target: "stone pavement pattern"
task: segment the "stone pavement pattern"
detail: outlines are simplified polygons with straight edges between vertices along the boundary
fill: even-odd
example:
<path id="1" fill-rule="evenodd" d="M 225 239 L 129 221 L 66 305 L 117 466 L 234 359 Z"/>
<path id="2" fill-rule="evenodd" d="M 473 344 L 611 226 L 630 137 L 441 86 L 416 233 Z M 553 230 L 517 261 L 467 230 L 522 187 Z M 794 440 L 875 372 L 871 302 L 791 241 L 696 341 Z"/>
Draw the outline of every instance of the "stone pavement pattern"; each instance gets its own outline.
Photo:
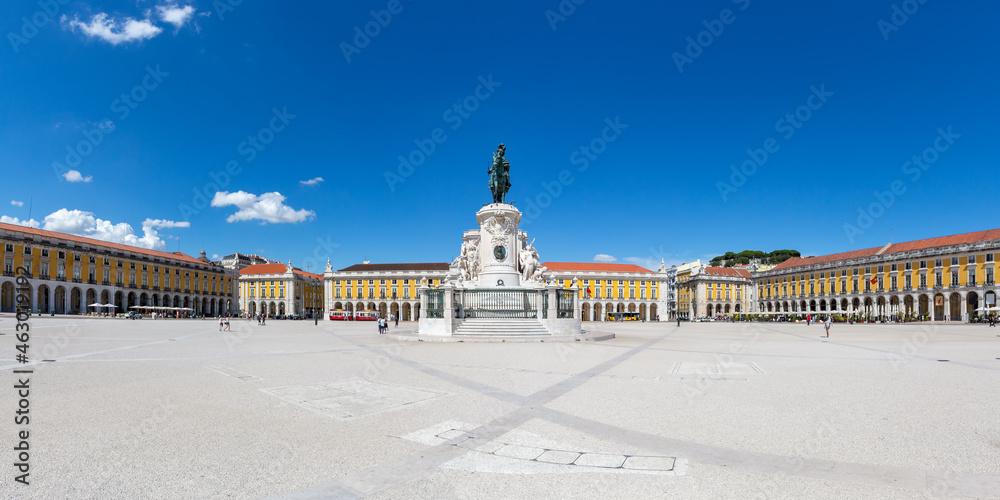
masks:
<path id="1" fill-rule="evenodd" d="M 794 324 L 600 324 L 618 336 L 607 342 L 502 344 L 401 342 L 377 335 L 370 324 L 274 321 L 263 327 L 237 320 L 231 333 L 219 333 L 217 322 L 192 320 L 121 320 L 33 317 L 32 359 L 54 359 L 37 365 L 32 380 L 32 486 L 14 485 L 12 467 L 5 467 L 0 498 L 975 498 L 1000 498 L 1000 329 L 961 325 L 834 325 L 831 339 L 822 339 L 823 327 Z M 0 315 L 0 369 L 5 379 L 0 413 L 12 413 L 13 317 Z M 16 431 L 11 418 L 1 418 L 0 445 L 9 450 Z"/>

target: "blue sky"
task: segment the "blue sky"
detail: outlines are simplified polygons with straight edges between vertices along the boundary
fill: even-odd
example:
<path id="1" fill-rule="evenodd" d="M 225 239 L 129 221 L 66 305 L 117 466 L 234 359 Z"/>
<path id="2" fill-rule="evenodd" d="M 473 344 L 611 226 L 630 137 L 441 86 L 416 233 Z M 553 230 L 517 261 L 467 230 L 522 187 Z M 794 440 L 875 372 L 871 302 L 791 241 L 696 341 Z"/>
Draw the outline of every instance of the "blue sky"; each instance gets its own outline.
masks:
<path id="1" fill-rule="evenodd" d="M 725 0 L 651 6 L 648 2 L 388 2 L 210 2 L 6 1 L 1 8 L 5 43 L 0 49 L 0 165 L 4 174 L 0 210 L 3 220 L 191 254 L 254 253 L 318 270 L 329 256 L 336 269 L 360 262 L 450 261 L 458 253 L 462 231 L 475 227 L 474 212 L 490 200 L 485 169 L 498 143 L 506 143 L 513 186 L 507 197 L 522 209 L 543 260 L 682 263 L 732 250 L 793 248 L 813 256 L 913 239 L 995 228 L 998 115 L 996 52 L 1000 36 L 992 26 L 1000 6 L 986 1 L 946 2 L 939 0 L 814 2 Z"/>

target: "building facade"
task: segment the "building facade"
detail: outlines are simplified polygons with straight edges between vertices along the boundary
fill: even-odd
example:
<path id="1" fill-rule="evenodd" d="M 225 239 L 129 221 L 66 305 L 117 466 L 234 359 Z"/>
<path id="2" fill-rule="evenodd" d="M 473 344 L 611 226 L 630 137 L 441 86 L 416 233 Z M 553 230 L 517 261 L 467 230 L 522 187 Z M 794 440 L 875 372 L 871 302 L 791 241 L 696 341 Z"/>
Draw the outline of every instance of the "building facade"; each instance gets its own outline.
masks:
<path id="1" fill-rule="evenodd" d="M 278 263 L 278 262 L 253 254 L 247 254 L 235 253 L 222 257 L 217 264 L 227 269 L 238 271 L 246 267 L 253 265 Z"/>
<path id="2" fill-rule="evenodd" d="M 169 253 L 16 225 L 0 223 L 0 247 L 2 251 L 3 275 L 0 279 L 0 310 L 7 312 L 14 311 L 15 277 L 19 275 L 18 268 L 23 266 L 28 272 L 31 311 L 37 314 L 76 314 L 113 310 L 109 308 L 95 308 L 92 304 L 113 304 L 115 311 L 122 313 L 136 306 L 190 308 L 194 314 L 216 315 L 235 312 L 238 306 L 235 275 L 201 257 L 195 258 L 180 252 Z"/>
<path id="3" fill-rule="evenodd" d="M 959 321 L 976 314 L 983 315 L 984 309 L 996 305 L 995 257 L 1000 248 L 1000 229 L 920 240 L 816 257 L 792 258 L 767 271 L 755 274 L 758 308 L 762 313 L 822 313 L 877 318 L 919 318 L 943 321 Z"/>
<path id="4" fill-rule="evenodd" d="M 669 269 L 661 259 L 661 264 L 658 270 L 659 280 L 658 279 L 660 301 L 659 302 L 659 307 L 661 319 L 666 320 L 675 320 L 678 315 L 678 295 L 677 266 L 673 264 Z"/>
<path id="5" fill-rule="evenodd" d="M 685 263 L 677 267 L 676 274 L 677 300 L 677 314 L 680 319 L 692 319 L 697 316 L 692 316 L 692 300 L 693 290 L 688 286 L 693 277 L 698 275 L 704 267 L 699 259 L 691 263 Z"/>
<path id="6" fill-rule="evenodd" d="M 699 267 L 687 276 L 684 285 L 686 292 L 688 307 L 687 318 L 702 318 L 729 317 L 750 312 L 752 280 L 750 272 L 744 269 L 720 267 Z"/>
<path id="7" fill-rule="evenodd" d="M 324 276 L 326 318 L 334 309 L 351 312 L 373 310 L 383 315 L 398 315 L 402 321 L 413 321 L 419 317 L 420 309 L 419 285 L 423 283 L 432 288 L 438 288 L 447 280 L 450 264 L 442 262 L 432 263 L 359 264 L 336 271 L 328 269 Z M 624 264 L 544 262 L 549 278 L 565 290 L 577 285 L 583 321 L 606 321 L 608 312 L 632 312 L 647 320 L 654 320 L 663 308 L 660 293 L 665 274 L 653 272 L 639 266 Z"/>
<path id="8" fill-rule="evenodd" d="M 260 314 L 275 315 L 298 315 L 307 318 L 322 314 L 324 302 L 323 276 L 294 268 L 289 264 L 272 263 L 251 265 L 239 270 L 239 295 L 240 311 L 251 316 Z"/>
<path id="9" fill-rule="evenodd" d="M 660 296 L 661 284 L 665 276 L 637 265 L 627 264 L 556 262 L 546 262 L 541 265 L 548 267 L 550 279 L 555 280 L 560 287 L 567 289 L 576 284 L 581 305 L 581 316 L 584 321 L 608 321 L 608 313 L 638 313 L 640 320 L 655 320 L 661 312 Z"/>
<path id="10" fill-rule="evenodd" d="M 325 318 L 329 318 L 330 311 L 340 310 L 352 313 L 359 311 L 378 311 L 383 316 L 393 315 L 403 321 L 414 321 L 419 318 L 420 310 L 419 286 L 424 283 L 431 287 L 439 287 L 449 271 L 449 263 L 433 263 L 357 264 L 334 272 L 329 264 L 323 276 Z"/>

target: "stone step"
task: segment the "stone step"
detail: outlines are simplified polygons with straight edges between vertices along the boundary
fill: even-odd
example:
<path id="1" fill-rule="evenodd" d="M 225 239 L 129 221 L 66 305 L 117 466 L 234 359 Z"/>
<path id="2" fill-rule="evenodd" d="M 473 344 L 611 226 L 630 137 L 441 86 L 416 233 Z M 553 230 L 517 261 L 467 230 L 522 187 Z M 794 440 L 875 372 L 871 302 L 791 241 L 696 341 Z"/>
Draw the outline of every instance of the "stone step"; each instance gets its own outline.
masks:
<path id="1" fill-rule="evenodd" d="M 463 321 L 456 330 L 455 335 L 460 336 L 545 336 L 550 334 L 546 328 L 536 319 L 525 319 L 473 318 Z"/>

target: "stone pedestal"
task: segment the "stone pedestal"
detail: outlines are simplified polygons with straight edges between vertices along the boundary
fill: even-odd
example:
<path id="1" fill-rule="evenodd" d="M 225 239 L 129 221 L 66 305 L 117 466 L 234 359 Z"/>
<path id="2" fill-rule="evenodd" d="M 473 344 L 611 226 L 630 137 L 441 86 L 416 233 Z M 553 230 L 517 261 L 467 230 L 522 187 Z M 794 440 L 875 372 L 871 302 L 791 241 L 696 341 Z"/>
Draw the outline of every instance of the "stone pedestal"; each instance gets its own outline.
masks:
<path id="1" fill-rule="evenodd" d="M 480 288 L 517 288 L 521 286 L 520 274 L 518 270 L 518 261 L 520 246 L 518 240 L 518 227 L 522 214 L 510 204 L 489 204 L 477 212 L 477 221 L 480 226 L 478 252 L 482 267 L 479 273 L 478 282 Z"/>
<path id="2" fill-rule="evenodd" d="M 541 341 L 556 336 L 567 340 L 581 333 L 580 312 L 577 287 L 572 288 L 574 303 L 571 310 L 562 311 L 565 317 L 560 318 L 556 283 L 546 284 L 545 268 L 541 267 L 537 252 L 525 233 L 518 229 L 522 213 L 511 205 L 495 203 L 486 205 L 475 214 L 480 228 L 467 231 L 463 234 L 461 251 L 450 267 L 448 275 L 440 289 L 443 312 L 441 317 L 428 317 L 427 287 L 421 286 L 421 314 L 417 334 L 423 338 L 458 337 L 464 339 L 536 339 Z"/>

